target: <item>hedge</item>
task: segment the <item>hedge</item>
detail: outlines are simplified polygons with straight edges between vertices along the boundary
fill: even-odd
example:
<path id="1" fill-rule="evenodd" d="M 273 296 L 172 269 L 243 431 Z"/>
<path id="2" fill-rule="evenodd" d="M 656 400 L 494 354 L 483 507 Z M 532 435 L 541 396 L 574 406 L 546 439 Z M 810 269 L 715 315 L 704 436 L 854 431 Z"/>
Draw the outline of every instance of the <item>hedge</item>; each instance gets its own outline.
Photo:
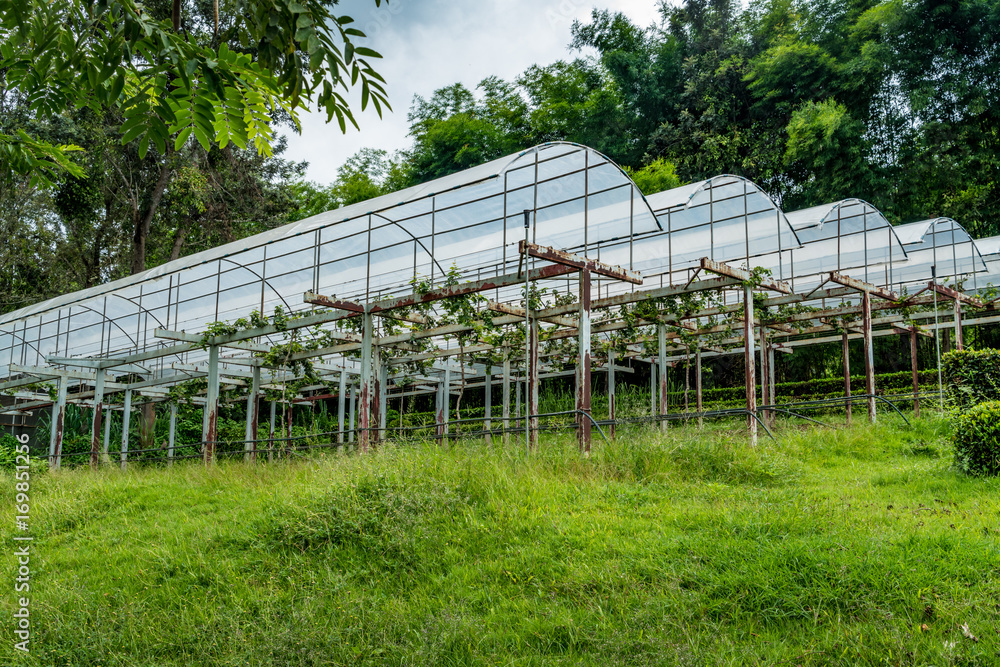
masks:
<path id="1" fill-rule="evenodd" d="M 992 349 L 966 350 L 949 352 L 944 355 L 942 373 L 947 384 L 946 394 L 952 407 L 959 410 L 964 410 L 984 402 L 1000 400 L 1000 350 Z"/>
<path id="2" fill-rule="evenodd" d="M 970 408 L 967 412 L 956 415 L 954 423 L 954 446 L 956 467 L 967 474 L 976 476 L 997 475 L 1000 471 L 1000 401 L 988 401 Z"/>

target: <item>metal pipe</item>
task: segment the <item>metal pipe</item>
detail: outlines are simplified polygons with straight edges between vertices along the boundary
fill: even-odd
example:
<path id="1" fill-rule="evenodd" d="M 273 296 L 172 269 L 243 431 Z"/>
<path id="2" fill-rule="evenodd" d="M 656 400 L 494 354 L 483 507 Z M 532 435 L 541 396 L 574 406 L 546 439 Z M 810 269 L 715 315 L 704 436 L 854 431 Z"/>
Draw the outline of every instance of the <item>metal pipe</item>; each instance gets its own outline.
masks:
<path id="1" fill-rule="evenodd" d="M 132 394 L 132 390 L 129 389 L 125 391 L 123 411 L 122 428 L 122 436 L 120 454 L 120 463 L 122 470 L 126 470 L 129 440 Z"/>
<path id="2" fill-rule="evenodd" d="M 260 389 L 260 366 L 256 365 L 252 367 L 252 373 L 251 388 L 247 398 L 245 437 L 244 449 L 245 453 L 244 458 L 247 462 L 251 461 L 255 459 L 255 448 L 252 443 L 257 439 L 258 429 L 259 398 L 258 396 Z"/>
<path id="3" fill-rule="evenodd" d="M 176 423 L 178 408 L 176 402 L 170 402 L 170 414 L 168 430 L 168 444 L 167 455 L 169 463 L 173 464 L 175 445 Z"/>
<path id="4" fill-rule="evenodd" d="M 868 395 L 868 416 L 870 424 L 876 422 L 876 411 L 874 369 L 870 293 L 866 289 L 862 294 L 865 363 L 866 391 Z"/>
<path id="5" fill-rule="evenodd" d="M 757 428 L 758 419 L 756 413 L 756 391 L 755 368 L 754 339 L 754 309 L 752 287 L 744 286 L 744 330 L 745 348 L 744 352 L 745 360 L 746 406 L 748 417 L 748 425 L 751 446 L 756 448 L 758 439 Z"/>
<path id="6" fill-rule="evenodd" d="M 68 380 L 65 378 L 60 378 L 58 388 L 57 399 L 52 411 L 49 456 L 49 464 L 51 468 L 58 469 L 61 464 L 61 455 L 64 427 Z"/>
<path id="7" fill-rule="evenodd" d="M 99 465 L 99 459 L 101 444 L 104 390 L 105 386 L 105 375 L 102 369 L 98 369 L 96 377 L 93 413 L 90 465 L 93 469 Z"/>
<path id="8" fill-rule="evenodd" d="M 589 456 L 591 448 L 592 429 L 591 420 L 591 315 L 591 275 L 589 270 L 583 268 L 579 275 L 579 294 L 580 310 L 578 330 L 578 355 L 576 391 L 576 402 L 578 434 L 578 443 L 581 451 L 585 456 Z M 586 419 L 582 417 L 581 413 L 586 415 Z"/>

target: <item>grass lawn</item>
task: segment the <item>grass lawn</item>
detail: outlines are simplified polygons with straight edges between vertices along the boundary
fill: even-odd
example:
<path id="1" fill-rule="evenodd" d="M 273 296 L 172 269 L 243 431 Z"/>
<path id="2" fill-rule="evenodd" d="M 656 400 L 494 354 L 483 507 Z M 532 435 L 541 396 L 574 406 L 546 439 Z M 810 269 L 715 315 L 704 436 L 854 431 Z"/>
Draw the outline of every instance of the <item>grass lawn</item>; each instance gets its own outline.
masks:
<path id="1" fill-rule="evenodd" d="M 430 445 L 383 448 L 370 456 L 327 456 L 266 466 L 223 463 L 207 470 L 195 463 L 160 469 L 36 472 L 31 481 L 31 653 L 13 651 L 14 579 L 13 480 L 0 487 L 6 548 L 1 663 L 23 665 L 573 665 L 998 665 L 1000 656 L 1000 480 L 965 478 L 952 470 L 947 422 L 930 417 L 903 429 L 888 415 L 880 425 L 838 430 L 787 425 L 752 451 L 740 431 L 672 426 L 667 436 L 647 429 L 621 432 L 614 446 L 596 439 L 592 458 L 580 459 L 571 434 L 544 436 L 540 452 L 527 456 L 516 441 L 505 448 L 465 442 L 445 448 Z"/>

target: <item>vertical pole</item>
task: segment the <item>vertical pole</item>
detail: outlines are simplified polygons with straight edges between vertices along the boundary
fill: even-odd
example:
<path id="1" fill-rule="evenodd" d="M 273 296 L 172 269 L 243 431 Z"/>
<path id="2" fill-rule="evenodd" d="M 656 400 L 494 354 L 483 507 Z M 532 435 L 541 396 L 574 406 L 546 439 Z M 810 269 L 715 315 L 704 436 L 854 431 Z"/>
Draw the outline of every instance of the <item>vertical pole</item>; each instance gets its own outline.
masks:
<path id="1" fill-rule="evenodd" d="M 582 269 L 579 275 L 579 298 L 580 304 L 578 334 L 578 348 L 579 356 L 576 372 L 576 407 L 578 411 L 576 415 L 578 442 L 581 452 L 586 456 L 590 455 L 592 434 L 591 411 L 592 406 L 591 385 L 591 277 L 589 269 Z"/>
<path id="2" fill-rule="evenodd" d="M 484 423 L 484 442 L 486 446 L 491 446 L 491 437 L 492 397 L 492 367 L 490 361 L 487 360 L 485 372 L 484 401 L 485 406 Z"/>
<path id="3" fill-rule="evenodd" d="M 961 303 L 958 299 L 954 299 L 954 316 L 955 338 L 955 346 L 956 350 L 960 351 L 964 349 L 964 343 L 962 327 L 962 320 Z"/>
<path id="4" fill-rule="evenodd" d="M 515 415 L 518 421 L 520 420 L 522 409 L 522 381 L 515 381 Z"/>
<path id="5" fill-rule="evenodd" d="M 356 424 L 355 423 L 357 409 L 356 405 L 358 392 L 358 388 L 352 381 L 350 388 L 349 420 L 348 435 L 348 443 L 355 443 Z"/>
<path id="6" fill-rule="evenodd" d="M 168 447 L 167 452 L 168 462 L 172 465 L 174 457 L 176 427 L 177 409 L 177 404 L 173 401 L 170 405 L 170 415 L 168 431 Z"/>
<path id="7" fill-rule="evenodd" d="M 444 421 L 443 410 L 443 397 L 442 395 L 444 383 L 443 378 L 437 385 L 435 395 L 435 431 L 436 439 L 440 442 L 443 437 L 444 432 L 443 425 Z"/>
<path id="8" fill-rule="evenodd" d="M 110 436 L 111 424 L 112 426 L 113 412 L 111 406 L 109 405 L 105 409 L 104 422 L 103 442 L 102 449 L 102 462 L 106 463 L 110 462 L 109 452 Z"/>
<path id="9" fill-rule="evenodd" d="M 657 413 L 657 380 L 656 363 L 654 359 L 650 359 L 650 411 L 651 417 L 655 417 Z"/>
<path id="10" fill-rule="evenodd" d="M 772 405 L 777 405 L 775 375 L 775 354 L 773 344 L 770 344 L 768 351 L 768 375 L 769 397 Z M 775 411 L 770 411 L 770 416 L 769 425 L 773 428 L 777 414 Z"/>
<path id="11" fill-rule="evenodd" d="M 528 430 L 529 436 L 528 445 L 530 451 L 537 450 L 539 434 L 539 420 L 538 416 L 539 410 L 539 325 L 537 319 L 532 318 L 530 326 L 530 352 L 529 377 L 526 385 L 527 395 L 527 403 L 526 408 L 528 419 Z"/>
<path id="12" fill-rule="evenodd" d="M 451 371 L 447 367 L 444 373 L 444 382 L 442 396 L 443 434 L 446 440 L 450 433 L 450 389 Z"/>
<path id="13" fill-rule="evenodd" d="M 757 447 L 757 422 L 755 418 L 756 408 L 756 390 L 754 340 L 755 329 L 754 324 L 754 309 L 752 288 L 747 285 L 744 289 L 744 318 L 745 360 L 746 404 L 749 433 L 751 446 Z"/>
<path id="14" fill-rule="evenodd" d="M 760 360 L 760 371 L 761 401 L 764 406 L 770 405 L 768 383 L 770 375 L 768 363 L 769 362 L 768 351 L 768 342 L 766 328 L 763 324 L 759 327 L 760 333 L 760 348 L 759 352 Z M 763 415 L 765 423 L 770 426 L 770 411 L 765 411 Z"/>
<path id="15" fill-rule="evenodd" d="M 935 324 L 934 336 L 935 340 L 936 356 L 939 390 L 940 409 L 944 410 L 944 399 L 941 360 L 941 349 L 940 340 L 941 330 L 939 327 L 939 314 L 937 300 L 937 290 L 933 289 L 934 302 Z M 931 269 L 934 280 L 934 286 L 936 289 L 936 266 L 932 266 Z"/>
<path id="16" fill-rule="evenodd" d="M 525 444 L 527 451 L 534 450 L 534 440 L 531 434 L 531 428 L 535 420 L 529 416 L 537 413 L 537 410 L 532 410 L 534 393 L 533 389 L 534 385 L 535 357 L 533 352 L 537 350 L 536 327 L 531 318 L 530 269 L 529 255 L 526 247 L 524 257 L 525 282 L 524 293 L 526 353 L 525 362 L 526 367 L 525 402 L 526 412 L 524 425 L 525 429 Z M 525 209 L 523 213 L 524 219 L 524 235 L 525 247 L 529 241 L 530 223 L 530 210 Z M 537 174 L 537 155 L 536 157 L 536 176 Z"/>
<path id="17" fill-rule="evenodd" d="M 609 406 L 608 410 L 609 428 L 609 434 L 612 439 L 615 437 L 615 391 L 616 387 L 615 366 L 615 353 L 614 349 L 609 349 L 608 354 L 608 400 Z"/>
<path id="18" fill-rule="evenodd" d="M 209 357 L 207 402 L 205 408 L 207 420 L 203 435 L 204 447 L 204 461 L 207 466 L 214 462 L 217 436 L 217 430 L 219 390 L 219 345 L 209 345 Z"/>
<path id="19" fill-rule="evenodd" d="M 346 395 L 346 370 L 341 370 L 339 381 L 338 404 L 338 437 L 337 442 L 342 445 L 344 442 Z"/>
<path id="20" fill-rule="evenodd" d="M 664 324 L 659 324 L 657 328 L 658 338 L 658 359 L 659 381 L 659 401 L 658 414 L 660 417 L 660 430 L 666 433 L 667 427 L 666 415 L 668 410 L 668 393 L 667 378 L 668 370 L 666 360 L 666 328 Z"/>
<path id="21" fill-rule="evenodd" d="M 503 433 L 503 444 L 506 446 L 509 442 L 509 434 L 508 432 L 511 427 L 510 416 L 510 379 L 511 363 L 509 358 L 510 350 L 504 350 L 503 373 L 502 389 L 503 393 L 502 401 Z"/>
<path id="22" fill-rule="evenodd" d="M 273 463 L 274 446 L 274 442 L 276 431 L 276 421 L 277 403 L 273 400 L 270 404 L 269 425 L 268 450 L 268 461 Z"/>
<path id="23" fill-rule="evenodd" d="M 685 346 L 685 357 L 684 368 L 685 382 L 683 399 L 684 405 L 684 411 L 686 415 L 689 411 L 689 402 L 690 380 L 690 346 Z"/>
<path id="24" fill-rule="evenodd" d="M 703 410 L 702 381 L 702 353 L 700 347 L 696 348 L 695 363 L 695 380 L 696 402 L 696 410 L 699 414 L 698 421 L 699 428 L 703 427 L 703 418 L 702 414 Z"/>
<path id="25" fill-rule="evenodd" d="M 126 470 L 129 441 L 130 419 L 131 413 L 132 393 L 132 389 L 127 389 L 125 393 L 123 410 L 122 431 L 122 436 L 120 452 L 120 463 L 122 470 Z"/>
<path id="26" fill-rule="evenodd" d="M 378 390 L 377 394 L 379 423 L 378 440 L 380 441 L 385 440 L 387 433 L 388 387 L 388 378 L 387 365 L 381 361 L 381 354 L 376 354 L 376 362 L 378 365 Z"/>
<path id="27" fill-rule="evenodd" d="M 359 407 L 359 451 L 367 454 L 371 440 L 370 429 L 371 425 L 373 353 L 373 333 L 372 329 L 373 321 L 372 315 L 367 312 L 363 315 L 363 332 L 362 347 L 360 396 Z"/>
<path id="28" fill-rule="evenodd" d="M 260 366 L 256 365 L 252 367 L 252 373 L 251 388 L 247 398 L 245 437 L 245 461 L 249 462 L 256 459 L 257 443 L 259 411 L 259 400 L 258 396 L 260 389 Z"/>
<path id="29" fill-rule="evenodd" d="M 910 352 L 913 391 L 914 399 L 914 408 L 915 416 L 919 418 L 919 386 L 917 344 L 917 331 L 915 326 L 911 326 L 909 334 Z"/>
<path id="30" fill-rule="evenodd" d="M 61 455 L 65 414 L 65 407 L 67 395 L 67 378 L 64 377 L 59 379 L 59 383 L 56 403 L 54 404 L 52 413 L 49 456 L 49 462 L 50 468 L 59 468 L 61 464 Z M 104 370 L 98 369 L 99 374 Z"/>
<path id="31" fill-rule="evenodd" d="M 863 322 L 866 388 L 868 407 L 868 417 L 870 423 L 875 423 L 876 419 L 874 368 L 872 337 L 871 308 L 870 294 L 867 290 L 862 293 Z"/>
<path id="32" fill-rule="evenodd" d="M 101 441 L 103 409 L 104 407 L 103 402 L 105 382 L 105 374 L 103 369 L 98 369 L 96 377 L 93 413 L 92 435 L 90 465 L 93 468 L 98 467 Z"/>
<path id="33" fill-rule="evenodd" d="M 295 404 L 293 400 L 289 400 L 285 405 L 285 430 L 284 443 L 281 449 L 285 454 L 289 454 L 292 447 L 292 441 L 294 409 Z"/>
<path id="34" fill-rule="evenodd" d="M 842 333 L 842 361 L 844 377 L 844 388 L 846 400 L 846 425 L 850 427 L 852 418 L 851 384 L 849 354 L 849 342 L 848 331 Z"/>

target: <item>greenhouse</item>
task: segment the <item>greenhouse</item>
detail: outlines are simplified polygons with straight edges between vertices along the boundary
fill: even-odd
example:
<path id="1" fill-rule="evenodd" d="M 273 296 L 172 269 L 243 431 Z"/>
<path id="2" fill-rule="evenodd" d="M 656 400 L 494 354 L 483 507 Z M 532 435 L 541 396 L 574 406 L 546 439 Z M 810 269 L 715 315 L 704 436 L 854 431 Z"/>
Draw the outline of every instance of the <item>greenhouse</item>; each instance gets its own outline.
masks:
<path id="1" fill-rule="evenodd" d="M 51 414 L 49 463 L 60 465 L 65 409 L 71 402 L 91 409 L 89 460 L 95 467 L 115 453 L 123 465 L 149 451 L 128 451 L 129 419 L 138 405 L 165 404 L 171 416 L 166 458 L 273 455 L 275 446 L 294 447 L 290 424 L 293 406 L 335 402 L 337 427 L 322 434 L 320 447 L 356 444 L 360 451 L 405 431 L 388 427 L 389 403 L 406 396 L 429 395 L 436 402 L 434 423 L 411 428 L 415 435 L 452 436 L 451 399 L 467 391 L 483 392 L 484 412 L 465 433 L 488 438 L 523 433 L 530 447 L 556 415 L 540 413 L 538 399 L 541 380 L 574 375 L 575 408 L 560 414 L 576 428 L 582 451 L 588 452 L 594 427 L 614 433 L 616 372 L 629 373 L 625 360 L 649 364 L 652 387 L 649 419 L 666 427 L 668 419 L 707 415 L 701 400 L 701 359 L 712 355 L 744 355 L 745 407 L 719 412 L 745 418 L 752 437 L 775 416 L 774 355 L 808 345 L 864 339 L 867 406 L 870 420 L 876 416 L 871 338 L 884 335 L 920 336 L 953 327 L 960 347 L 962 327 L 995 321 L 977 296 L 1000 274 L 1000 242 L 976 243 L 954 219 L 938 218 L 895 227 L 871 204 L 854 198 L 786 214 L 753 182 L 728 174 L 646 197 L 619 167 L 592 148 L 553 142 L 402 191 L 325 213 L 121 279 L 0 316 L 0 387 L 8 396 L 1 409 L 10 415 Z M 222 403 L 245 402 L 245 430 L 239 447 L 222 452 L 216 423 Z M 670 412 L 667 384 L 669 367 L 693 364 L 694 406 Z M 173 423 L 181 400 L 204 406 L 200 442 L 177 442 Z M 593 374 L 603 374 L 608 408 L 595 415 Z M 115 451 L 108 438 L 112 411 L 120 413 L 125 435 Z M 279 411 L 288 420 L 285 439 L 280 437 Z"/>

